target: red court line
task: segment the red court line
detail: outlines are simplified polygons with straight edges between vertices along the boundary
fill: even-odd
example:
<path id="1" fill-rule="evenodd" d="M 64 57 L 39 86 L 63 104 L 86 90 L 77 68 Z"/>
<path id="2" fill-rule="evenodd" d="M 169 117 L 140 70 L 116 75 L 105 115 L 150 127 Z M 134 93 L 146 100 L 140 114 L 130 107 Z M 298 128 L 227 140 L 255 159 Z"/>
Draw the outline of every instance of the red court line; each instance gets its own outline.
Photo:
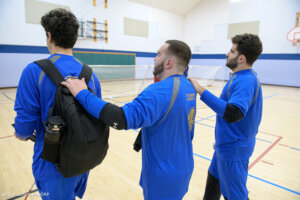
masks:
<path id="1" fill-rule="evenodd" d="M 279 144 L 279 145 L 287 147 L 290 147 L 287 145 L 283 144 Z"/>
<path id="2" fill-rule="evenodd" d="M 278 137 L 282 139 L 282 137 L 278 135 L 273 134 L 265 132 L 259 131 L 261 133 L 273 136 Z M 300 150 L 297 148 L 293 147 L 283 144 L 279 144 L 277 145 L 285 146 L 292 149 L 296 150 Z"/>
<path id="3" fill-rule="evenodd" d="M 262 133 L 273 136 L 279 137 L 281 136 L 277 135 L 265 132 L 261 131 L 257 131 L 261 133 Z"/>
<path id="4" fill-rule="evenodd" d="M 265 150 L 260 156 L 249 165 L 248 171 L 256 164 L 270 151 L 282 138 L 283 137 L 277 136 L 279 138 L 273 143 L 272 144 L 272 145 Z"/>
<path id="5" fill-rule="evenodd" d="M 273 143 L 255 160 L 249 165 L 248 171 L 256 164 L 271 150 L 282 138 L 281 136 L 270 133 L 265 132 L 261 131 L 257 131 L 264 134 L 274 136 L 279 138 Z M 204 119 L 210 121 L 214 121 L 215 123 L 215 120 L 211 119 Z M 263 161 L 261 162 L 265 162 L 267 161 Z M 269 163 L 267 164 L 272 164 L 270 163 Z"/>
<path id="6" fill-rule="evenodd" d="M 263 160 L 260 161 L 263 162 L 267 164 L 273 165 L 274 164 Z"/>
<path id="7" fill-rule="evenodd" d="M 12 135 L 8 136 L 0 137 L 0 139 L 8 138 L 9 137 L 13 137 L 15 135 Z"/>

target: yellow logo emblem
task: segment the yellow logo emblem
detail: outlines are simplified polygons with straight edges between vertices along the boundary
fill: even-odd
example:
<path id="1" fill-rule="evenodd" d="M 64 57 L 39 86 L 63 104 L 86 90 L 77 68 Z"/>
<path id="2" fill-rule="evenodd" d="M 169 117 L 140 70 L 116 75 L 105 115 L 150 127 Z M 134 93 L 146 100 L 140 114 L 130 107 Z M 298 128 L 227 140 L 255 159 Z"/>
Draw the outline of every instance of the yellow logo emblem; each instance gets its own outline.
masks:
<path id="1" fill-rule="evenodd" d="M 192 107 L 189 113 L 188 117 L 189 127 L 189 131 L 191 131 L 193 127 L 195 119 L 195 109 L 196 108 Z"/>

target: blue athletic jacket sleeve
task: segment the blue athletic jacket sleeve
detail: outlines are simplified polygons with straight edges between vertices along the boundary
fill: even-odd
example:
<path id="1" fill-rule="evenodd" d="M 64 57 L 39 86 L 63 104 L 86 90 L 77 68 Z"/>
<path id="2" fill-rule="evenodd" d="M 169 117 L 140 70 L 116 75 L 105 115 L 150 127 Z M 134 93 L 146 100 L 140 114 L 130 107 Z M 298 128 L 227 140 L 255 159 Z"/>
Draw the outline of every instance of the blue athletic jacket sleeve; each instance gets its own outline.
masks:
<path id="1" fill-rule="evenodd" d="M 162 90 L 157 90 L 156 88 L 152 86 L 153 87 L 149 86 L 151 87 L 146 88 L 140 95 L 131 102 L 124 105 L 122 108 L 124 112 L 126 119 L 127 125 L 127 129 L 136 129 L 142 127 L 148 127 L 152 125 L 157 122 L 160 118 L 161 116 L 165 116 L 160 113 L 164 110 L 167 110 L 167 105 L 162 104 L 163 102 L 164 101 L 159 101 L 159 97 L 164 95 L 161 95 L 157 94 Z M 165 98 L 169 98 L 166 95 Z"/>
<path id="2" fill-rule="evenodd" d="M 127 125 L 127 129 L 133 129 L 142 127 L 146 127 L 150 126 L 158 120 L 161 115 L 160 110 L 162 109 L 159 107 L 164 106 L 158 100 L 154 92 L 151 92 L 151 86 L 143 91 L 140 95 L 131 102 L 124 105 L 122 108 L 126 118 Z M 99 119 L 100 114 L 103 108 L 108 102 L 98 98 L 86 89 L 79 92 L 76 96 L 76 100 L 78 100 L 83 107 L 92 115 L 96 118 Z"/>
<path id="3" fill-rule="evenodd" d="M 86 89 L 82 90 L 76 95 L 76 100 L 84 107 L 86 111 L 99 120 L 100 114 L 103 108 L 107 103 L 107 102 L 97 97 Z"/>
<path id="4" fill-rule="evenodd" d="M 224 115 L 225 110 L 227 103 L 227 102 L 217 97 L 211 93 L 207 90 L 205 90 L 202 94 L 200 99 L 206 104 L 219 115 L 223 117 Z"/>
<path id="5" fill-rule="evenodd" d="M 39 90 L 38 89 L 38 77 L 34 71 L 34 67 L 35 68 L 40 68 L 36 64 L 30 63 L 23 71 L 19 83 L 17 92 L 16 97 L 15 107 L 14 108 L 17 113 L 15 120 L 15 127 L 16 135 L 21 138 L 25 139 L 32 135 L 37 123 L 40 118 Z M 40 69 L 35 69 L 36 71 Z"/>
<path id="6" fill-rule="evenodd" d="M 202 94 L 200 99 L 205 103 L 220 116 L 223 118 L 226 107 L 227 103 L 228 103 L 237 107 L 241 110 L 244 116 L 245 116 L 247 112 L 254 97 L 257 83 L 255 79 L 246 79 L 238 78 L 240 79 L 235 78 L 234 80 L 233 78 L 232 84 L 228 85 L 227 86 L 225 91 L 227 91 L 229 85 L 229 94 L 226 93 L 227 97 L 227 101 L 221 98 L 219 98 L 214 95 L 207 90 L 205 90 Z"/>

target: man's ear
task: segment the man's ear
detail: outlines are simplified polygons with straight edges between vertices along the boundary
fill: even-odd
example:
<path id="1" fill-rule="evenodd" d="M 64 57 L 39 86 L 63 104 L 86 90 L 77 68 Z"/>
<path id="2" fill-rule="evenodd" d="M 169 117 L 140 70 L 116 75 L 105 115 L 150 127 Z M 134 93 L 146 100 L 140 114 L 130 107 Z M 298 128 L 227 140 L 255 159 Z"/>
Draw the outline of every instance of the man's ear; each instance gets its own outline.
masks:
<path id="1" fill-rule="evenodd" d="M 171 56 L 171 58 L 168 58 L 166 61 L 166 69 L 171 69 L 174 65 L 174 60 Z"/>
<path id="2" fill-rule="evenodd" d="M 52 37 L 50 32 L 47 32 L 47 39 L 49 39 L 49 42 L 52 42 Z"/>
<path id="3" fill-rule="evenodd" d="M 238 59 L 238 62 L 241 63 L 247 63 L 247 61 L 246 57 L 242 54 L 241 54 Z"/>

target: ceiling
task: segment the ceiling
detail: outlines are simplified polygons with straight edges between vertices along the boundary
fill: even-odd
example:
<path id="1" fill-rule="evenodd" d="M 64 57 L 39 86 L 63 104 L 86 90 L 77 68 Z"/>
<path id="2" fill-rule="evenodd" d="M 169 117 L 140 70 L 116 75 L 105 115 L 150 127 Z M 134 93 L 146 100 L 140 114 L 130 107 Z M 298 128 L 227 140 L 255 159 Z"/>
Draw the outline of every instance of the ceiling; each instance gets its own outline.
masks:
<path id="1" fill-rule="evenodd" d="M 203 0 L 129 0 L 129 1 L 145 5 L 159 9 L 160 9 L 173 13 L 184 16 L 189 12 L 198 4 Z"/>

